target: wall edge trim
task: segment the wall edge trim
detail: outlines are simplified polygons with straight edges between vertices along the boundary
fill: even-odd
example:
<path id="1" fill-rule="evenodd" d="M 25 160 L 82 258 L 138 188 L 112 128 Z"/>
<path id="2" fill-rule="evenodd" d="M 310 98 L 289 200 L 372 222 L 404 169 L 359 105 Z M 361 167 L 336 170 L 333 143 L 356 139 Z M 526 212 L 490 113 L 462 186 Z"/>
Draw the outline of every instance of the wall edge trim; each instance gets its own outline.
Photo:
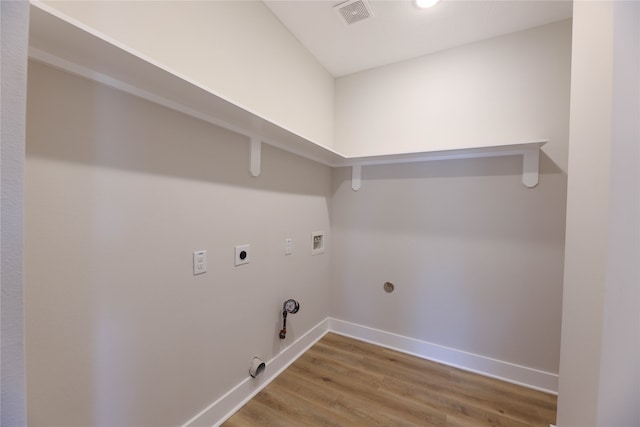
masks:
<path id="1" fill-rule="evenodd" d="M 334 318 L 328 316 L 267 363 L 267 369 L 263 375 L 255 379 L 248 377 L 189 420 L 180 427 L 219 426 L 236 412 L 277 377 L 320 339 L 330 332 L 345 336 L 428 360 L 547 393 L 557 396 L 558 380 L 557 374 L 531 368 L 431 343 Z"/>
<path id="2" fill-rule="evenodd" d="M 556 374 L 480 355 L 459 350 L 369 327 L 329 317 L 329 331 L 390 349 L 464 370 L 547 393 L 557 395 L 558 385 L 558 375 Z"/>
<path id="3" fill-rule="evenodd" d="M 180 427 L 213 426 L 218 426 L 229 418 L 272 381 L 276 378 L 290 365 L 319 340 L 328 333 L 329 318 L 325 318 L 315 326 L 266 363 L 267 367 L 262 375 L 254 379 L 248 375 L 249 366 L 247 366 L 247 378 L 212 403 L 185 423 Z"/>

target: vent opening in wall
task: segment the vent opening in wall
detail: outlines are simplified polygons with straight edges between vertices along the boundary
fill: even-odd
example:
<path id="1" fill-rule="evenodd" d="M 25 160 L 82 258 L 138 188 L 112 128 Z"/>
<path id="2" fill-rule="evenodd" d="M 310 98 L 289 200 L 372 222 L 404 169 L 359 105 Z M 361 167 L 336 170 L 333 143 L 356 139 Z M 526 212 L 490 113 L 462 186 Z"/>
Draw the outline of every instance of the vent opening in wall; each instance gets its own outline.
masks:
<path id="1" fill-rule="evenodd" d="M 334 11 L 340 16 L 342 21 L 347 25 L 349 25 L 369 19 L 374 17 L 373 9 L 367 0 L 350 0 L 334 6 Z"/>

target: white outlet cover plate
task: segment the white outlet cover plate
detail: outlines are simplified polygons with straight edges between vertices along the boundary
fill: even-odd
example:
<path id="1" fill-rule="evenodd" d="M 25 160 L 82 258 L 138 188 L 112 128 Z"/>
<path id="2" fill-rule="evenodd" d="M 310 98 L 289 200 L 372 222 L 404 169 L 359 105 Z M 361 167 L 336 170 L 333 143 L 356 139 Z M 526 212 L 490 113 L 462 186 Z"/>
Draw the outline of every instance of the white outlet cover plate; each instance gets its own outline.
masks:
<path id="1" fill-rule="evenodd" d="M 193 252 L 193 274 L 196 275 L 202 274 L 207 272 L 207 250 L 202 250 L 200 251 Z"/>
<path id="2" fill-rule="evenodd" d="M 235 247 L 235 260 L 234 265 L 237 266 L 249 263 L 250 259 L 250 244 L 244 245 L 239 245 Z"/>

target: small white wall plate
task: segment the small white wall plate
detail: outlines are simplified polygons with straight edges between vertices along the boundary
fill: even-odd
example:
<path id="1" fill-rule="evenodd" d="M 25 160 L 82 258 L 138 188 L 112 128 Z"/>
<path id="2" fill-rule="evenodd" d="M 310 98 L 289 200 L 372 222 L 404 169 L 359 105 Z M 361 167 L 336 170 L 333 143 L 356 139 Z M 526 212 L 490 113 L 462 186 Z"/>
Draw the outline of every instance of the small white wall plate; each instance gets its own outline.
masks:
<path id="1" fill-rule="evenodd" d="M 311 241 L 312 247 L 312 255 L 320 254 L 325 252 L 325 235 L 323 231 L 312 232 L 312 237 Z"/>

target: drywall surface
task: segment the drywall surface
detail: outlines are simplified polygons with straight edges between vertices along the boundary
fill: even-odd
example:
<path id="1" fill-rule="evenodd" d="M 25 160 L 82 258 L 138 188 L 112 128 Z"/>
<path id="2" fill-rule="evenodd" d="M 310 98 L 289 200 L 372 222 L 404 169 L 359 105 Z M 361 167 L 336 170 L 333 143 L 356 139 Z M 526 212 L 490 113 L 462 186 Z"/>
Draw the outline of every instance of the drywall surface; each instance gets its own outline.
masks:
<path id="1" fill-rule="evenodd" d="M 574 9 L 569 165 L 570 175 L 568 182 L 565 268 L 559 396 L 558 426 L 567 427 L 596 424 L 602 343 L 603 313 L 603 301 L 606 281 L 611 165 L 612 110 L 613 2 L 575 2 Z"/>
<path id="2" fill-rule="evenodd" d="M 565 172 L 568 157 L 566 145 L 569 98 L 571 31 L 570 20 L 557 23 L 480 42 L 336 79 L 335 149 L 349 156 L 371 155 L 460 148 L 517 143 L 549 138 L 551 142 L 543 150 Z"/>
<path id="3" fill-rule="evenodd" d="M 334 169 L 334 194 L 332 202 L 332 317 L 414 339 L 550 373 L 557 373 L 559 355 L 563 266 L 566 175 L 546 156 L 542 154 L 540 184 L 531 190 L 521 184 L 521 157 L 470 159 L 409 164 L 363 167 L 362 188 L 356 192 L 351 190 L 349 168 Z M 383 284 L 388 281 L 396 285 L 392 294 L 383 291 Z"/>
<path id="4" fill-rule="evenodd" d="M 604 301 L 604 316 L 597 426 L 621 427 L 640 425 L 640 324 L 640 97 L 640 2 L 621 2 L 614 6 L 614 19 L 613 98 L 609 236 L 607 266 L 607 277 Z"/>
<path id="5" fill-rule="evenodd" d="M 157 1 L 147 2 L 125 1 L 121 2 L 103 1 L 80 2 L 74 1 L 46 1 L 47 5 L 98 31 L 119 43 L 197 83 L 211 92 L 288 130 L 318 144 L 331 148 L 333 140 L 334 79 L 288 31 L 261 1 Z"/>
<path id="6" fill-rule="evenodd" d="M 640 319 L 639 270 L 640 250 L 640 198 L 639 155 L 640 77 L 639 38 L 640 8 L 636 2 L 575 2 L 574 7 L 574 20 L 570 146 L 564 295 L 558 414 L 558 427 L 589 425 L 620 427 L 640 424 L 638 404 L 640 397 Z"/>
<path id="7" fill-rule="evenodd" d="M 27 2 L 6 2 L 0 2 L 0 12 L 1 104 L 0 123 L 1 135 L 0 158 L 0 181 L 1 187 L 0 210 L 0 324 L 0 425 L 20 427 L 26 425 L 24 348 L 23 298 L 23 215 L 24 195 L 23 186 L 26 112 L 27 60 L 27 48 L 29 11 Z"/>
<path id="8" fill-rule="evenodd" d="M 324 230 L 329 238 L 330 169 L 264 145 L 261 176 L 255 179 L 249 175 L 249 141 L 241 136 L 111 89 L 33 62 L 29 64 L 26 177 L 26 346 L 28 417 L 29 425 L 149 426 L 181 425 L 248 377 L 249 365 L 255 354 L 268 361 L 325 318 L 329 310 L 329 246 L 325 254 L 311 256 L 311 231 Z M 301 301 L 300 312 L 288 318 L 287 339 L 280 341 L 282 302 L 290 297 Z M 192 252 L 208 250 L 208 273 L 193 276 Z M 234 246 L 251 244 L 250 263 L 234 268 Z M 293 238 L 293 254 L 284 256 L 284 240 Z"/>

